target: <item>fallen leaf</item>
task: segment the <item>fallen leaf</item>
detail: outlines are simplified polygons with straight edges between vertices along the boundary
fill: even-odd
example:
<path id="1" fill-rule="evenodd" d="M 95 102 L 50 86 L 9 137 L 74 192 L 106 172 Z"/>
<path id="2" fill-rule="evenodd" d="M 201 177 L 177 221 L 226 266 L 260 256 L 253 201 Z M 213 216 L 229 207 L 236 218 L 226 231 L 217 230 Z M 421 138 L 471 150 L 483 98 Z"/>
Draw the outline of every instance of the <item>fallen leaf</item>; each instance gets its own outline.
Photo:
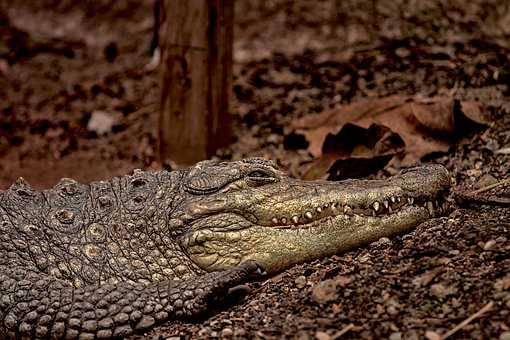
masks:
<path id="1" fill-rule="evenodd" d="M 350 122 L 360 126 L 368 128 L 369 124 L 357 124 L 360 120 L 367 116 L 374 115 L 396 108 L 405 103 L 408 98 L 397 96 L 394 96 L 376 100 L 372 99 L 365 99 L 336 109 L 324 111 L 319 114 L 305 116 L 295 122 L 293 126 L 298 132 L 304 135 L 309 142 L 308 150 L 313 156 L 318 157 L 322 155 L 322 146 L 326 136 L 330 133 L 335 134 L 339 131 L 342 126 Z"/>
<path id="2" fill-rule="evenodd" d="M 322 176 L 327 165 L 333 165 L 335 160 L 352 158 L 374 158 L 384 154 L 388 155 L 392 153 L 399 156 L 393 158 L 392 162 L 399 166 L 409 166 L 417 164 L 424 156 L 438 152 L 447 152 L 464 132 L 466 123 L 479 126 L 488 123 L 488 117 L 480 103 L 475 101 L 461 101 L 448 97 L 437 97 L 427 98 L 419 97 L 391 96 L 386 98 L 376 99 L 366 99 L 315 115 L 305 116 L 294 123 L 295 132 L 304 135 L 309 143 L 308 150 L 314 157 L 321 159 L 307 178 L 318 178 L 322 170 Z M 338 151 L 331 152 L 326 146 L 329 136 L 337 136 L 348 124 L 369 130 L 371 126 L 382 126 L 401 138 L 406 146 L 401 150 L 397 149 L 388 149 L 383 152 L 369 151 L 367 157 L 353 154 L 346 154 L 344 146 L 337 141 L 343 147 Z M 362 165 L 369 169 L 372 164 L 366 160 Z M 360 166 L 360 163 L 349 164 L 349 168 L 355 165 Z M 344 139 L 344 143 L 348 145 L 351 141 Z M 359 151 L 356 147 L 350 151 Z M 342 164 L 343 170 L 347 166 Z"/>
<path id="3" fill-rule="evenodd" d="M 322 147 L 322 156 L 313 162 L 304 175 L 304 179 L 316 179 L 322 177 L 324 174 L 329 173 L 328 179 L 333 180 L 337 180 L 347 178 L 357 178 L 366 176 L 374 171 L 381 169 L 392 159 L 394 155 L 402 151 L 405 146 L 403 141 L 400 136 L 392 132 L 389 128 L 377 124 L 373 124 L 366 129 L 353 124 L 346 123 L 336 135 L 330 134 L 327 135 Z"/>

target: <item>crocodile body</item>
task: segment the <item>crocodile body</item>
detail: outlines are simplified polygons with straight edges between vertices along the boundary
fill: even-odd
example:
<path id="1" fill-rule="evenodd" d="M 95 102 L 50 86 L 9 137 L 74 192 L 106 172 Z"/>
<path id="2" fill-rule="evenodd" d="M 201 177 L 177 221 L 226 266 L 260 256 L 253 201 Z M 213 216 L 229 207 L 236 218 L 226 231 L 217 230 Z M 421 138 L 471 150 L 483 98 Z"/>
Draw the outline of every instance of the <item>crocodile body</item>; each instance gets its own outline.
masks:
<path id="1" fill-rule="evenodd" d="M 265 272 L 274 273 L 298 263 L 330 255 L 388 236 L 407 231 L 443 210 L 442 202 L 450 185 L 448 172 L 442 166 L 430 165 L 414 169 L 388 180 L 350 180 L 339 182 L 307 182 L 289 178 L 270 161 L 259 159 L 220 163 L 207 161 L 185 170 L 149 172 L 135 171 L 131 175 L 83 185 L 71 179 L 63 179 L 52 189 L 35 191 L 22 178 L 0 194 L 0 333 L 3 338 L 88 339 L 110 339 L 146 331 L 156 325 L 178 318 L 195 316 L 207 311 L 210 305 L 218 302 L 230 289 Z"/>

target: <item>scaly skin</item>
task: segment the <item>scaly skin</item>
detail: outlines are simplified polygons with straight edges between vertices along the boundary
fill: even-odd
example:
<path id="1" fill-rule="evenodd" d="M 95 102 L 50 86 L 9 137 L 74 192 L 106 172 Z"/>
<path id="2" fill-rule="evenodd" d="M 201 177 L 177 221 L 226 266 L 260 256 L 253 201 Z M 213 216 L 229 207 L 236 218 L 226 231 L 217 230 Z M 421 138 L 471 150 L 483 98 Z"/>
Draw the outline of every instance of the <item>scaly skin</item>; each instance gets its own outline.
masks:
<path id="1" fill-rule="evenodd" d="M 430 165 L 414 169 L 385 181 L 351 180 L 339 182 L 306 182 L 289 178 L 271 162 L 259 158 L 227 163 L 202 162 L 189 169 L 171 172 L 151 172 L 135 171 L 132 175 L 86 185 L 65 178 L 54 188 L 40 192 L 32 189 L 21 178 L 0 196 L 0 334 L 5 338 L 104 339 L 126 336 L 176 318 L 195 316 L 206 311 L 232 288 L 255 277 L 265 270 L 272 274 L 298 263 L 334 254 L 378 239 L 407 231 L 443 210 L 442 202 L 450 185 L 448 172 L 442 166 Z"/>

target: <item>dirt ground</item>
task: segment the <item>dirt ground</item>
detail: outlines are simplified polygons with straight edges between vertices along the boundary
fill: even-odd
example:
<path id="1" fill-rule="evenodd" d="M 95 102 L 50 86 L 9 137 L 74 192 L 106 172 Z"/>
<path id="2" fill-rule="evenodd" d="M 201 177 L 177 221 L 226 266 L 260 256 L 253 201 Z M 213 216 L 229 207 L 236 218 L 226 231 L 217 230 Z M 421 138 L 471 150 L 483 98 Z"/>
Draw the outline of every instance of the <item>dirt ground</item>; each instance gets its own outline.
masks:
<path id="1" fill-rule="evenodd" d="M 459 133 L 451 150 L 430 155 L 425 160 L 444 164 L 454 175 L 457 190 L 470 191 L 510 177 L 510 64 L 510 4 L 498 1 L 417 1 L 403 0 L 343 1 L 237 0 L 236 5 L 233 100 L 236 141 L 215 157 L 223 159 L 237 159 L 248 156 L 270 157 L 299 177 L 312 159 L 305 141 L 291 128 L 297 119 L 361 100 L 395 95 L 448 95 L 458 100 L 473 100 L 481 103 L 493 122 L 484 127 Z M 510 339 L 510 208 L 474 204 L 454 207 L 448 216 L 432 219 L 407 235 L 381 240 L 361 249 L 292 268 L 277 276 L 250 285 L 251 293 L 241 302 L 219 307 L 201 320 L 170 323 L 137 338 L 200 338 L 223 337 L 272 339 L 281 338 L 318 339 L 439 339 L 446 334 L 450 339 Z M 169 168 L 157 161 L 158 72 L 143 68 L 150 62 L 149 47 L 152 31 L 152 1 L 106 0 L 87 2 L 41 0 L 36 2 L 3 0 L 0 4 L 10 23 L 0 16 L 0 189 L 6 188 L 20 175 L 37 188 L 52 186 L 62 177 L 72 177 L 84 182 L 127 173 L 134 168 Z M 111 131 L 103 135 L 89 126 L 91 118 L 99 112 L 112 118 Z M 509 186 L 485 192 L 484 197 L 510 198 Z M 452 334 L 447 333 L 470 316 L 478 316 Z M 389 176 L 391 168 L 374 174 L 379 177 Z"/>

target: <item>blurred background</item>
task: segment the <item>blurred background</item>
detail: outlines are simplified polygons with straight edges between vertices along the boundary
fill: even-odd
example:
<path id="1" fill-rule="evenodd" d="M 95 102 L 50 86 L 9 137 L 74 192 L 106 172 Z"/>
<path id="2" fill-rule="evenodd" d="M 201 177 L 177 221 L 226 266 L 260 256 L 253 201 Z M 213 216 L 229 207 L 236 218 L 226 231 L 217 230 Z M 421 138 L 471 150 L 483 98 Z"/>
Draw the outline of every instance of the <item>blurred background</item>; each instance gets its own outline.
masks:
<path id="1" fill-rule="evenodd" d="M 483 100 L 501 114 L 507 92 L 510 21 L 510 3 L 505 1 L 383 0 L 361 1 L 336 1 L 236 0 L 235 5 L 233 93 L 231 104 L 236 139 L 230 147 L 218 151 L 217 158 L 234 159 L 255 155 L 273 158 L 299 177 L 308 171 L 307 165 L 319 156 L 309 147 L 320 148 L 320 143 L 300 133 L 293 123 L 301 117 L 316 114 L 367 98 L 383 98 L 394 94 L 429 97 L 445 93 L 454 98 Z M 106 0 L 92 1 L 19 1 L 1 0 L 0 7 L 0 189 L 8 186 L 20 175 L 37 187 L 51 186 L 63 175 L 85 181 L 126 173 L 133 168 L 170 168 L 172 163 L 159 162 L 157 155 L 159 87 L 159 71 L 145 68 L 151 59 L 149 49 L 154 30 L 153 1 Z"/>

